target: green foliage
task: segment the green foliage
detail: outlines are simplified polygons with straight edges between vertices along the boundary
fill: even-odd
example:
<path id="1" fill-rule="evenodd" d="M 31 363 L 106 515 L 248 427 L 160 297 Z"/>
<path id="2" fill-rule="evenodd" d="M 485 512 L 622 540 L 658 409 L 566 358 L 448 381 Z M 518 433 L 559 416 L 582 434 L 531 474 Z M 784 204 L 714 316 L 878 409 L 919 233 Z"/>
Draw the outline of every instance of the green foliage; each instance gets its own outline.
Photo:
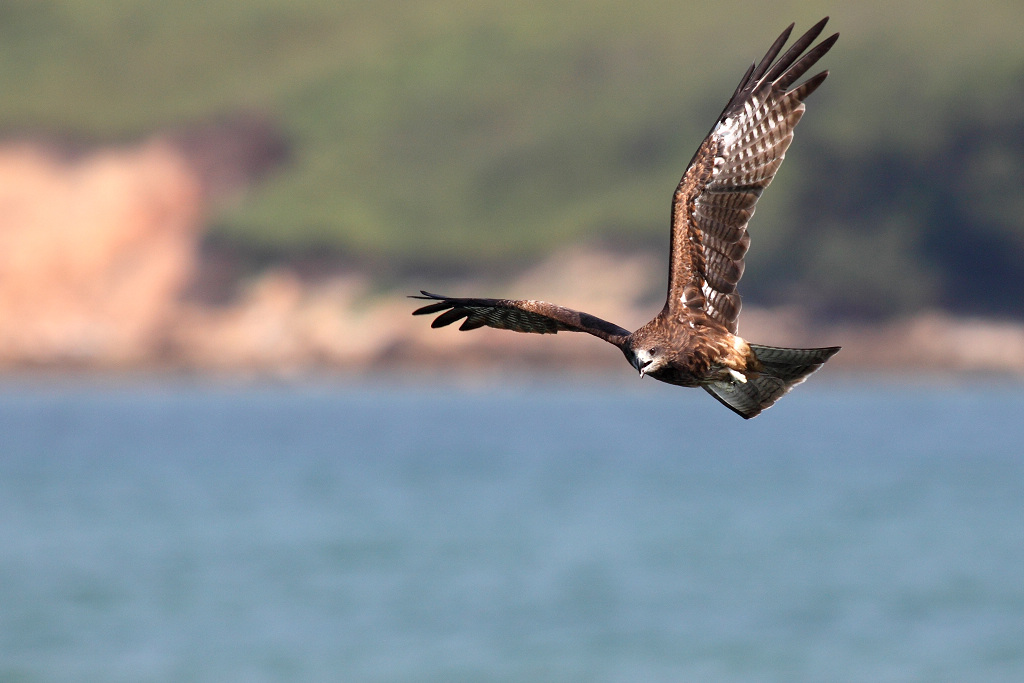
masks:
<path id="1" fill-rule="evenodd" d="M 324 248 L 353 258 L 400 263 L 493 264 L 536 256 L 559 244 L 613 237 L 618 243 L 664 244 L 670 194 L 690 156 L 745 68 L 791 20 L 802 30 L 836 6 L 813 0 L 765 4 L 744 0 L 710 3 L 581 1 L 498 3 L 491 0 L 374 0 L 208 0 L 200 4 L 165 0 L 10 0 L 0 7 L 0 125 L 10 132 L 39 132 L 99 140 L 126 139 L 240 110 L 259 110 L 278 121 L 292 145 L 291 161 L 215 220 L 216 239 L 280 253 Z M 1024 248 L 1020 189 L 1024 174 L 1024 54 L 1019 45 L 1019 0 L 906 2 L 871 1 L 841 7 L 829 26 L 844 36 L 822 63 L 833 75 L 815 96 L 778 179 L 759 205 L 744 292 L 758 300 L 782 300 L 798 289 L 828 311 L 874 315 L 948 303 L 953 291 L 1006 277 L 1017 295 L 992 298 L 971 290 L 972 306 L 1011 312 L 1024 287 L 1015 259 L 989 261 L 979 247 Z"/>

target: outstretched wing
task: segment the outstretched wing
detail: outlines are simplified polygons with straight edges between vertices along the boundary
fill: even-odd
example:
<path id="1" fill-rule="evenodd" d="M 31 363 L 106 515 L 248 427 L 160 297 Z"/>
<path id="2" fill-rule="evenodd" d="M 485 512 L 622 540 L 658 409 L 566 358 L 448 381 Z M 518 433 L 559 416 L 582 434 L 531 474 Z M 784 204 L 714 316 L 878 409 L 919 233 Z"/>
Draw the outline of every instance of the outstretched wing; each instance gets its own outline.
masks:
<path id="1" fill-rule="evenodd" d="M 827 16 L 801 37 L 775 62 L 794 25 L 786 29 L 756 66 L 752 64 L 706 139 L 700 146 L 676 190 L 673 203 L 668 309 L 676 320 L 702 313 L 735 333 L 741 304 L 736 288 L 744 269 L 744 257 L 749 245 L 747 226 L 761 193 L 769 185 L 782 162 L 793 137 L 793 131 L 805 111 L 804 99 L 822 84 L 829 72 L 819 73 L 795 88 L 789 88 L 830 49 L 838 37 L 836 33 L 808 51 L 828 20 Z"/>
<path id="2" fill-rule="evenodd" d="M 592 315 L 541 301 L 474 298 L 453 298 L 421 291 L 421 295 L 409 297 L 436 301 L 414 311 L 413 315 L 441 313 L 430 326 L 436 328 L 464 319 L 459 330 L 470 330 L 485 326 L 527 333 L 554 334 L 560 331 L 586 332 L 621 347 L 630 331 Z"/>

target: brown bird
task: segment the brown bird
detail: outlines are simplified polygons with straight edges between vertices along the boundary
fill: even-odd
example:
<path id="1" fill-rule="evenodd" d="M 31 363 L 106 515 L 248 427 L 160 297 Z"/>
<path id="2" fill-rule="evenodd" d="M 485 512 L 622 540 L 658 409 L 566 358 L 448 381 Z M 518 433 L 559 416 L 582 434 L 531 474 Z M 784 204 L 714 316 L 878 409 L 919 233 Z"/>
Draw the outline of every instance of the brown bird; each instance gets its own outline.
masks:
<path id="1" fill-rule="evenodd" d="M 827 16 L 802 36 L 776 61 L 794 26 L 787 27 L 759 62 L 750 66 L 707 137 L 699 147 L 675 191 L 672 205 L 670 265 L 667 300 L 659 315 L 633 333 L 595 316 L 541 301 L 446 297 L 423 291 L 416 298 L 436 301 L 413 311 L 414 315 L 441 313 L 431 324 L 435 329 L 465 318 L 459 330 L 472 330 L 483 326 L 529 333 L 586 332 L 617 346 L 639 373 L 674 385 L 702 388 L 739 415 L 748 419 L 757 415 L 827 362 L 841 347 L 794 349 L 750 344 L 736 334 L 741 302 L 737 289 L 749 244 L 747 226 L 761 193 L 771 183 L 793 138 L 793 131 L 805 111 L 804 99 L 822 84 L 829 72 L 822 72 L 792 87 L 838 40 L 836 33 L 808 50 L 828 21 Z"/>

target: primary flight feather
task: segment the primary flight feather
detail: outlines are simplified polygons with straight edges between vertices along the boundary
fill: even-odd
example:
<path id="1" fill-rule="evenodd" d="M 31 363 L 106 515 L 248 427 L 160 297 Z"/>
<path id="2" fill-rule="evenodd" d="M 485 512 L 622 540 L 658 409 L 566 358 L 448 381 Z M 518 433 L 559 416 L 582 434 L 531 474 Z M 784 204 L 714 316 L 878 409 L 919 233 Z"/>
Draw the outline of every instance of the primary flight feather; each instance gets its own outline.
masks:
<path id="1" fill-rule="evenodd" d="M 747 227 L 761 193 L 771 183 L 793 138 L 793 131 L 805 111 L 804 100 L 824 82 L 827 70 L 793 86 L 838 40 L 837 33 L 810 47 L 828 21 L 827 16 L 794 42 L 782 56 L 778 56 L 793 30 L 792 24 L 778 38 L 759 63 L 752 64 L 688 166 L 673 195 L 668 293 L 664 307 L 654 319 L 632 332 L 592 315 L 541 301 L 446 297 L 423 291 L 417 298 L 434 301 L 412 312 L 416 315 L 439 313 L 431 327 L 441 327 L 462 320 L 461 331 L 485 326 L 529 333 L 586 332 L 617 346 L 639 373 L 678 386 L 701 387 L 744 419 L 756 416 L 825 363 L 840 347 L 793 349 L 750 344 L 736 334 L 741 302 L 736 288 L 744 270 L 744 258 L 750 242 Z"/>

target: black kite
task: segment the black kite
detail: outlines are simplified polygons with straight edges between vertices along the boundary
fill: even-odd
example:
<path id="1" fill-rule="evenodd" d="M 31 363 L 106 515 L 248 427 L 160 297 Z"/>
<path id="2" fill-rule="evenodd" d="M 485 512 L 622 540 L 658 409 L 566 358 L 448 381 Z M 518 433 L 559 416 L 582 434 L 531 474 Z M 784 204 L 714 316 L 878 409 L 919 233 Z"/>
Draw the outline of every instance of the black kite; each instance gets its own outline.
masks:
<path id="1" fill-rule="evenodd" d="M 744 419 L 756 416 L 825 363 L 840 347 L 793 349 L 750 344 L 736 334 L 741 303 L 737 288 L 749 243 L 747 227 L 761 193 L 771 183 L 793 138 L 793 131 L 805 111 L 804 99 L 822 84 L 829 72 L 824 71 L 794 87 L 794 83 L 834 45 L 838 33 L 809 48 L 827 23 L 827 16 L 802 36 L 776 61 L 794 26 L 787 27 L 758 64 L 751 64 L 714 126 L 693 157 L 673 196 L 668 296 L 662 312 L 634 333 L 591 315 L 541 301 L 446 297 L 424 292 L 418 298 L 436 301 L 414 311 L 414 315 L 441 313 L 431 324 L 435 329 L 465 318 L 459 329 L 469 330 L 485 326 L 529 333 L 586 332 L 617 346 L 639 373 L 674 385 L 703 388 Z"/>

